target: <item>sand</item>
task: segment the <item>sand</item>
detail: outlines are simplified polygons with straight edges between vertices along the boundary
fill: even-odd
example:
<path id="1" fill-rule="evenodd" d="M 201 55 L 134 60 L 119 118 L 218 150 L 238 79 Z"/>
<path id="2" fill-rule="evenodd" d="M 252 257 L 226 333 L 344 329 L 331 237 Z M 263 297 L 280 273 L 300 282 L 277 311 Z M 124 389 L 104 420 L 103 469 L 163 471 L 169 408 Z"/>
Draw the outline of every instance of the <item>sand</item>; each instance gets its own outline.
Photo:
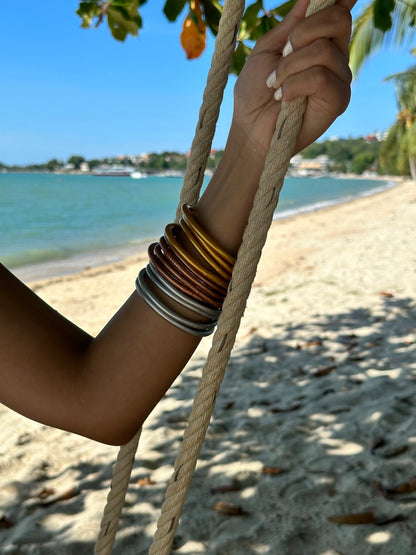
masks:
<path id="1" fill-rule="evenodd" d="M 272 224 L 258 273 L 177 532 L 174 548 L 176 554 L 371 555 L 413 555 L 416 551 L 416 183 L 407 182 L 379 194 Z M 34 423 L 0 406 L 0 552 L 6 554 L 91 554 L 111 477 L 111 467 L 118 449 Z M 114 554 L 146 554 L 210 341 L 206 340 L 146 423 L 133 471 Z M 144 259 L 134 258 L 106 267 L 87 270 L 79 274 L 32 283 L 38 294 L 90 333 L 97 333 L 132 290 L 136 274 Z"/>

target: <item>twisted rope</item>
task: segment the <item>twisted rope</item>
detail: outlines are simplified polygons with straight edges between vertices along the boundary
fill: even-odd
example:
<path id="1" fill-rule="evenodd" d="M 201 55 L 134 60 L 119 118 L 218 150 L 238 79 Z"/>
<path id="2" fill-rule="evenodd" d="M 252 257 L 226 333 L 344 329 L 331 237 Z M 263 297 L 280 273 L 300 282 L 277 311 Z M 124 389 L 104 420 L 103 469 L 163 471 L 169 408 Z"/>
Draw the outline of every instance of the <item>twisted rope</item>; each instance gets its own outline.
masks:
<path id="1" fill-rule="evenodd" d="M 227 83 L 238 30 L 244 10 L 244 0 L 226 0 L 220 22 L 210 69 L 208 74 L 197 124 L 189 158 L 176 214 L 177 221 L 180 217 L 181 206 L 185 203 L 196 204 L 203 181 L 207 160 L 209 156 L 223 97 L 224 90 Z"/>
<path id="2" fill-rule="evenodd" d="M 138 444 L 141 433 L 140 429 L 131 441 L 120 448 L 117 459 L 113 469 L 113 475 L 109 493 L 101 522 L 100 530 L 93 553 L 103 555 L 111 554 L 125 497 Z"/>
<path id="3" fill-rule="evenodd" d="M 201 106 L 197 125 L 178 206 L 177 219 L 179 215 L 179 210 L 183 203 L 195 203 L 198 198 L 202 184 L 207 160 L 209 155 L 225 87 L 227 82 L 238 29 L 244 8 L 244 0 L 227 0 L 224 5 L 223 13 L 221 17 L 214 52 Z M 95 553 L 101 555 L 110 555 L 113 547 L 131 471 L 141 432 L 141 429 L 130 442 L 120 448 L 117 460 L 113 470 L 113 476 L 95 548 Z"/>
<path id="4" fill-rule="evenodd" d="M 278 200 L 288 166 L 295 147 L 305 107 L 305 99 L 299 98 L 289 103 L 284 102 L 276 124 L 276 128 L 252 209 L 239 251 L 228 293 L 196 395 L 172 476 L 166 492 L 153 541 L 149 551 L 150 555 L 169 555 L 174 536 L 198 458 L 212 414 L 219 389 L 221 385 L 255 275 L 257 267 Z M 235 43 L 236 32 L 244 7 L 244 0 L 226 0 L 222 18 L 228 34 L 218 32 L 216 46 L 221 54 L 215 52 L 201 108 L 199 120 L 178 208 L 185 202 L 194 203 L 198 200 L 207 158 L 209 154 Z M 116 463 L 112 487 L 104 514 L 99 539 L 104 547 L 96 552 L 105 555 L 111 552 L 129 478 L 117 479 Z M 127 459 L 132 466 L 139 434 L 121 449 L 119 455 L 120 460 Z M 333 0 L 311 0 L 306 16 L 334 3 Z M 216 63 L 221 77 L 217 77 Z M 225 49 L 229 58 L 225 62 Z M 228 39 L 231 31 L 233 39 Z M 111 511 L 113 516 L 106 517 Z"/>
<path id="5" fill-rule="evenodd" d="M 284 178 L 294 151 L 306 104 L 304 97 L 290 102 L 284 102 L 276 124 L 276 128 L 260 182 L 238 254 L 228 292 L 203 372 L 170 482 L 166 491 L 165 498 L 149 555 L 169 555 L 175 533 L 197 461 L 213 411 L 217 395 L 224 376 L 231 352 L 256 272 L 257 267 L 283 184 Z M 333 0 L 311 0 L 306 16 L 333 3 Z"/>

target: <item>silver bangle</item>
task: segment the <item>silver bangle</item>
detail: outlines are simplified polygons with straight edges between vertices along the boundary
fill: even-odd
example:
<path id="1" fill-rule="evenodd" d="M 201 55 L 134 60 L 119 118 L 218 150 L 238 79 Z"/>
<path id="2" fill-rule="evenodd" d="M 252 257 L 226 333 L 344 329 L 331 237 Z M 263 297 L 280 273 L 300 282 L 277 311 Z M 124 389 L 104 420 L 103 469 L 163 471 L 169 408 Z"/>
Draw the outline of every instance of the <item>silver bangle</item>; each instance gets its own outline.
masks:
<path id="1" fill-rule="evenodd" d="M 139 274 L 136 280 L 136 290 L 148 305 L 167 321 L 179 329 L 194 336 L 203 337 L 211 334 L 215 327 L 217 321 L 203 322 L 196 322 L 188 319 L 176 313 L 157 298 L 148 286 L 145 279 L 146 269 L 142 269 Z"/>
<path id="2" fill-rule="evenodd" d="M 216 321 L 218 318 L 221 311 L 217 309 L 210 308 L 186 295 L 181 291 L 177 289 L 162 276 L 153 265 L 151 261 L 149 261 L 146 271 L 148 277 L 159 289 L 173 300 L 179 303 L 186 308 L 187 308 L 202 316 Z"/>

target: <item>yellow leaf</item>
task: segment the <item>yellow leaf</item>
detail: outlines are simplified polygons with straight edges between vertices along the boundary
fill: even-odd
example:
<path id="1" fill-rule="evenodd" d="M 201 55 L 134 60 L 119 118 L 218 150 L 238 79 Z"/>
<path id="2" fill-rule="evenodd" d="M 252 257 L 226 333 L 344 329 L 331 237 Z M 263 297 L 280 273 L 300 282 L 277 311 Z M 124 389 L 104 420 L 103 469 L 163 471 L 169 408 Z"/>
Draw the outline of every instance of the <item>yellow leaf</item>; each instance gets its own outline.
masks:
<path id="1" fill-rule="evenodd" d="M 200 0 L 192 0 L 190 5 L 191 9 L 184 22 L 181 37 L 181 44 L 185 52 L 188 59 L 193 59 L 198 58 L 205 49 L 206 41 L 206 25 L 203 20 L 200 3 Z"/>

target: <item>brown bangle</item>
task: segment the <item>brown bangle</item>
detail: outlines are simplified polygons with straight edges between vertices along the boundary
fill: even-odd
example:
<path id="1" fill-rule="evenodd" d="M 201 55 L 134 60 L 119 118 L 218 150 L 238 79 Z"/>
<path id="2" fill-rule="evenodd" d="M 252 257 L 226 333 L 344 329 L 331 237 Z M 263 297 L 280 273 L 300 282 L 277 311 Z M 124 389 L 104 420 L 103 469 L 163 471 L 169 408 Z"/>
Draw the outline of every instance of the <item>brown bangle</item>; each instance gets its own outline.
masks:
<path id="1" fill-rule="evenodd" d="M 159 273 L 176 288 L 188 296 L 212 308 L 221 309 L 223 299 L 216 298 L 202 291 L 190 281 L 185 281 L 183 274 L 177 272 L 176 269 L 166 264 L 166 259 L 157 251 L 160 251 L 160 245 L 156 243 L 153 245 L 153 249 L 149 249 L 149 254 L 150 262 Z"/>
<path id="2" fill-rule="evenodd" d="M 200 275 L 194 270 L 187 266 L 185 262 L 171 249 L 164 237 L 161 237 L 158 246 L 161 252 L 161 255 L 166 259 L 170 268 L 175 268 L 177 272 L 183 278 L 184 277 L 195 285 L 199 289 L 218 300 L 222 301 L 225 297 L 227 291 L 225 289 L 210 283 L 201 275 Z"/>
<path id="3" fill-rule="evenodd" d="M 177 239 L 176 234 L 181 228 L 176 224 L 168 224 L 165 229 L 165 237 L 174 252 L 179 253 L 182 259 L 185 260 L 188 265 L 197 270 L 199 274 L 203 274 L 204 278 L 226 289 L 228 288 L 228 281 L 223 279 L 218 275 L 211 272 L 200 263 L 187 253 L 187 252 L 182 246 Z"/>

